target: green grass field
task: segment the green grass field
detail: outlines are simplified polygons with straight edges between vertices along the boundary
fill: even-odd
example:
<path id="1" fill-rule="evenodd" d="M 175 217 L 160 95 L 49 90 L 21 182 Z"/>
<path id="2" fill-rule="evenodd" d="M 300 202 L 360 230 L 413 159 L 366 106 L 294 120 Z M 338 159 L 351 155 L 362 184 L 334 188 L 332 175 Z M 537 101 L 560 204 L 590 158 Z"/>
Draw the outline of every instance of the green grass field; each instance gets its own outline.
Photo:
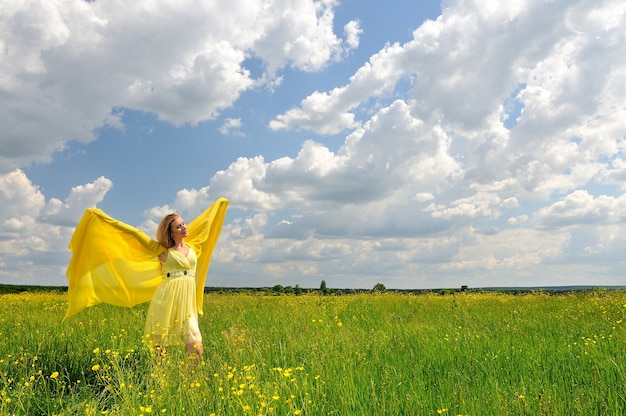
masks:
<path id="1" fill-rule="evenodd" d="M 147 304 L 129 310 L 99 304 L 62 323 L 66 303 L 64 293 L 29 293 L 0 295 L 0 415 L 301 415 L 626 415 L 626 294 L 621 291 L 590 291 L 556 296 L 543 293 L 519 295 L 483 293 L 426 294 L 422 295 L 390 294 L 267 296 L 251 294 L 208 294 L 205 299 L 205 314 L 200 320 L 206 352 L 202 363 L 190 362 L 181 349 L 170 349 L 160 365 L 150 357 L 141 340 Z"/>

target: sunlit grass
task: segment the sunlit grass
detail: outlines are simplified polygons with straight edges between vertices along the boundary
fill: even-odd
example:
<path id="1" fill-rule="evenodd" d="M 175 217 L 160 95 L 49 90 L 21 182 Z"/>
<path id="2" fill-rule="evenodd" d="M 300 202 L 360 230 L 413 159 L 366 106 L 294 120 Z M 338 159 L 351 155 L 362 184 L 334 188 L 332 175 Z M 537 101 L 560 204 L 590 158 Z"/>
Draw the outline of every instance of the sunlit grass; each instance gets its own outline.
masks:
<path id="1" fill-rule="evenodd" d="M 555 296 L 543 293 L 516 295 L 489 293 L 460 293 L 443 295 L 363 294 L 344 296 L 316 296 L 206 295 L 204 316 L 199 319 L 205 346 L 203 361 L 188 360 L 182 349 L 169 348 L 160 360 L 150 355 L 141 340 L 147 304 L 130 310 L 103 305 L 94 307 L 61 324 L 66 304 L 64 294 L 32 293 L 0 296 L 0 415 L 138 414 L 203 415 L 439 415 L 622 415 L 626 413 L 626 350 L 625 337 L 626 295 L 619 291 L 597 291 Z"/>

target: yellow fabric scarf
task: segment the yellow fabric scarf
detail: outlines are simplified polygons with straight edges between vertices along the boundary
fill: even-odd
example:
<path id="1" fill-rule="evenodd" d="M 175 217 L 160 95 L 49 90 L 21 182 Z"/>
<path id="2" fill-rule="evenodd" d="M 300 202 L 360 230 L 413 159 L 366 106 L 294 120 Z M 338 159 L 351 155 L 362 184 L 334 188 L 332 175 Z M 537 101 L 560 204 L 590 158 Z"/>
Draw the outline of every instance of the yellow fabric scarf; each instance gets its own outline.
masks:
<path id="1" fill-rule="evenodd" d="M 119 306 L 130 307 L 149 301 L 162 278 L 157 256 L 165 250 L 160 244 L 141 231 L 109 216 L 99 209 L 91 208 L 86 210 L 71 239 L 69 245 L 72 254 L 66 274 L 68 281 L 68 306 L 64 320 L 86 308 L 101 303 L 106 303 Z M 196 268 L 196 285 L 198 313 L 202 314 L 204 287 L 212 253 L 221 231 L 229 201 L 225 198 L 221 198 L 188 224 L 188 235 L 184 242 L 195 249 L 198 260 Z"/>

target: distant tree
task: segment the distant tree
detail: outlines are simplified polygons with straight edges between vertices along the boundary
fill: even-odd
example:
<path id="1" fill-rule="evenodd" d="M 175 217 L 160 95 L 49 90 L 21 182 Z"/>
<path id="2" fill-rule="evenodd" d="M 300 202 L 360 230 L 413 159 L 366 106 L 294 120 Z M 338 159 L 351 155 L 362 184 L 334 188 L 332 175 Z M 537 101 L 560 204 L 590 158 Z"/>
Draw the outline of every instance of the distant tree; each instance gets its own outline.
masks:
<path id="1" fill-rule="evenodd" d="M 372 291 L 375 292 L 385 292 L 386 290 L 386 289 L 385 285 L 381 283 L 378 283 L 373 287 Z"/>
<path id="2" fill-rule="evenodd" d="M 301 295 L 303 293 L 303 289 L 298 285 L 300 284 L 296 284 L 295 288 L 294 289 L 295 294 L 297 295 Z"/>
<path id="3" fill-rule="evenodd" d="M 284 291 L 284 289 L 282 285 L 278 284 L 279 285 L 275 285 L 272 289 L 273 292 L 278 293 L 283 293 Z"/>
<path id="4" fill-rule="evenodd" d="M 327 287 L 325 280 L 322 280 L 322 281 L 320 285 L 320 289 L 322 293 L 322 294 L 326 295 L 334 293 L 333 292 L 333 290 Z"/>

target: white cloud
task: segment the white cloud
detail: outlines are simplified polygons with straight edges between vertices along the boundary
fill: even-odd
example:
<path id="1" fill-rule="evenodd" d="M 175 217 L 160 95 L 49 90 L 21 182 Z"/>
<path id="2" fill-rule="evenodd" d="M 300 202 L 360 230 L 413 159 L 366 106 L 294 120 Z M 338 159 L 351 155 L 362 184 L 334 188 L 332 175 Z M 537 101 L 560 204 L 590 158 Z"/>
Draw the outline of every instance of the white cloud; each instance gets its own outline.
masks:
<path id="1" fill-rule="evenodd" d="M 210 190 L 211 199 L 215 199 L 219 196 L 224 196 L 233 201 L 233 205 L 243 208 L 261 211 L 279 209 L 281 201 L 278 196 L 264 192 L 260 185 L 264 179 L 266 168 L 264 160 L 260 155 L 251 159 L 240 157 L 234 162 L 224 171 L 217 172 L 212 179 L 209 187 L 205 192 L 209 195 L 208 190 Z"/>
<path id="2" fill-rule="evenodd" d="M 542 265 L 560 256 L 568 237 L 566 233 L 550 233 L 524 229 L 513 229 L 494 234 L 473 233 L 460 248 L 454 259 L 443 266 L 443 270 L 472 274 L 473 271 L 479 271 L 483 276 L 484 286 L 492 286 L 488 282 L 499 275 L 506 273 L 506 278 L 499 279 L 500 284 L 507 286 L 532 286 L 537 285 L 548 277 Z M 558 274 L 551 277 L 552 281 L 558 282 L 562 285 L 575 284 L 576 277 Z"/>
<path id="3" fill-rule="evenodd" d="M 293 2 L 289 0 L 278 0 L 270 4 L 266 4 L 253 19 L 262 26 L 253 45 L 254 54 L 268 63 L 268 70 L 270 74 L 287 63 L 293 68 L 305 71 L 316 71 L 321 69 L 331 62 L 341 59 L 348 49 L 358 46 L 358 25 L 352 22 L 348 24 L 350 29 L 345 30 L 348 46 L 344 46 L 342 41 L 333 32 L 333 26 L 335 1 L 317 1 Z M 246 2 L 243 7 L 248 7 Z"/>
<path id="4" fill-rule="evenodd" d="M 284 157 L 265 164 L 261 158 L 247 159 L 241 158 L 224 172 L 219 172 L 212 180 L 211 189 L 231 195 L 234 202 L 245 208 L 284 209 L 312 210 L 340 209 L 347 210 L 345 216 L 355 223 L 354 209 L 364 209 L 361 205 L 371 203 L 378 206 L 390 204 L 380 215 L 385 216 L 395 200 L 400 198 L 402 207 L 417 194 L 437 191 L 441 181 L 458 174 L 458 165 L 448 154 L 450 140 L 440 128 L 426 125 L 413 117 L 407 104 L 397 100 L 390 106 L 382 110 L 361 128 L 347 136 L 344 144 L 335 154 L 322 144 L 310 140 L 305 142 L 296 158 Z"/>
<path id="5" fill-rule="evenodd" d="M 376 271 L 371 259 L 381 259 L 347 236 L 363 235 L 370 239 L 414 237 L 413 244 L 437 234 L 435 241 L 443 241 L 443 235 L 457 242 L 437 266 L 420 264 L 430 273 L 454 273 L 474 275 L 488 269 L 486 284 L 503 272 L 513 276 L 511 285 L 533 285 L 547 278 L 565 285 L 576 281 L 564 260 L 579 264 L 575 257 L 583 253 L 613 252 L 624 243 L 612 238 L 571 252 L 572 234 L 584 232 L 585 224 L 621 224 L 624 220 L 623 196 L 601 195 L 594 197 L 582 189 L 592 184 L 624 186 L 624 147 L 626 99 L 623 75 L 626 71 L 626 41 L 623 26 L 626 8 L 621 1 L 560 3 L 549 6 L 537 1 L 519 3 L 449 1 L 440 18 L 423 24 L 414 33 L 414 39 L 404 45 L 389 44 L 362 66 L 345 85 L 310 94 L 300 105 L 276 116 L 270 123 L 272 130 L 305 128 L 320 134 L 334 134 L 353 128 L 337 153 L 314 141 L 305 142 L 297 158 L 283 158 L 266 164 L 266 174 L 258 183 L 265 195 L 278 195 L 282 206 L 299 210 L 299 218 L 289 218 L 277 226 L 275 235 L 292 240 L 291 250 L 314 242 L 355 244 L 368 260 L 358 260 L 346 253 L 337 270 L 348 264 Z M 358 121 L 358 115 L 370 113 L 371 97 L 388 98 L 401 80 L 410 80 L 413 86 L 409 97 L 376 111 L 370 120 Z M 412 265 L 423 260 L 397 248 L 392 257 L 403 260 L 397 273 L 389 263 L 382 262 L 394 276 L 417 274 Z M 508 128 L 503 124 L 512 108 L 506 106 L 511 97 L 522 110 Z M 532 214 L 534 208 L 565 194 L 563 199 Z M 482 231 L 466 232 L 468 226 L 483 223 Z M 601 278 L 615 283 L 617 279 L 603 270 Z M 323 263 L 317 262 L 317 275 L 323 275 Z M 293 252 L 281 245 L 279 252 Z"/>
<path id="6" fill-rule="evenodd" d="M 237 131 L 242 127 L 242 125 L 241 118 L 227 118 L 219 129 L 220 133 L 224 134 L 224 135 L 241 133 Z"/>
<path id="7" fill-rule="evenodd" d="M 84 210 L 101 201 L 111 186 L 111 181 L 105 178 L 100 178 L 89 184 L 74 187 L 64 202 L 52 199 L 46 203 L 44 196 L 20 169 L 0 176 L 0 198 L 3 202 L 0 207 L 0 260 L 3 266 L 0 272 L 0 282 L 12 282 L 18 272 L 22 283 L 27 284 L 39 284 L 43 276 L 51 284 L 61 285 L 65 284 L 63 269 L 69 259 L 67 247 L 73 228 L 78 222 Z"/>
<path id="8" fill-rule="evenodd" d="M 363 31 L 360 27 L 360 22 L 357 20 L 353 20 L 349 22 L 344 26 L 344 32 L 346 36 L 346 42 L 352 50 L 358 48 L 360 40 L 359 38 Z"/>
<path id="9" fill-rule="evenodd" d="M 249 217 L 236 219 L 224 227 L 213 269 L 212 278 L 219 279 L 222 261 L 234 268 L 227 275 L 238 276 L 241 280 L 214 281 L 226 285 L 244 285 L 243 280 L 259 273 L 259 263 L 267 273 L 264 282 L 256 275 L 256 285 L 269 284 L 292 273 L 303 277 L 302 285 L 311 285 L 306 279 L 317 279 L 334 273 L 345 274 L 346 280 L 391 270 L 410 275 L 415 266 L 401 266 L 400 261 L 406 259 L 426 259 L 426 253 L 448 259 L 458 247 L 458 241 L 442 243 L 433 238 L 428 242 L 429 248 L 423 249 L 423 243 L 407 239 L 428 236 L 452 226 L 432 217 L 425 207 L 440 189 L 441 181 L 458 174 L 458 166 L 448 154 L 450 140 L 441 129 L 431 127 L 412 117 L 406 103 L 399 101 L 382 110 L 360 129 L 348 136 L 337 152 L 332 152 L 325 146 L 311 140 L 305 142 L 295 158 L 284 157 L 267 163 L 261 157 L 241 158 L 214 176 L 209 186 L 201 189 L 179 191 L 174 204 L 175 208 L 192 213 L 207 205 L 218 196 L 225 196 L 231 200 L 231 212 L 250 212 Z M 381 252 L 379 239 L 398 242 L 396 247 L 419 245 L 420 249 L 401 248 L 396 253 L 386 248 Z M 388 137 L 393 137 L 393 146 L 389 145 Z M 269 215 L 277 220 L 270 223 Z"/>
<path id="10" fill-rule="evenodd" d="M 626 62 L 624 35 L 615 21 L 624 21 L 624 5 L 618 1 L 604 3 L 600 12 L 594 3 L 581 2 L 556 4 L 547 11 L 541 1 L 502 5 L 496 1 L 479 4 L 451 2 L 436 21 L 427 22 L 414 32 L 414 39 L 404 45 L 388 45 L 357 71 L 347 85 L 325 92 L 316 92 L 303 100 L 300 106 L 277 116 L 270 124 L 273 129 L 306 128 L 323 134 L 334 133 L 357 126 L 356 109 L 368 103 L 372 96 L 382 97 L 389 94 L 401 79 L 413 78 L 411 110 L 415 116 L 427 122 L 432 120 L 443 125 L 444 130 L 467 140 L 467 171 L 477 180 L 505 180 L 516 177 L 518 190 L 548 196 L 553 192 L 572 191 L 593 178 L 603 166 L 597 159 L 612 156 L 621 151 L 626 124 L 626 96 L 623 85 Z M 502 124 L 504 104 L 513 91 L 515 98 L 523 107 L 517 126 L 508 131 Z M 614 13 L 610 23 L 603 24 L 597 16 Z"/>
<path id="11" fill-rule="evenodd" d="M 274 120 L 270 121 L 269 126 L 272 130 L 289 129 L 300 127 L 306 128 L 321 134 L 335 134 L 349 128 L 355 128 L 359 125 L 354 119 L 354 114 L 346 112 L 350 107 L 350 103 L 346 104 L 336 98 L 341 95 L 343 88 L 337 88 L 329 93 L 321 93 L 316 91 L 301 102 L 301 107 L 289 110 L 287 113 L 279 115 Z"/>
<path id="12" fill-rule="evenodd" d="M 2 203 L 0 209 L 0 217 L 3 221 L 24 216 L 36 216 L 43 207 L 45 203 L 45 198 L 38 188 L 32 184 L 23 171 L 19 170 L 14 171 L 0 176 L 0 192 Z"/>
<path id="13" fill-rule="evenodd" d="M 500 206 L 503 208 L 515 208 L 519 206 L 519 203 L 516 197 L 510 197 L 501 202 Z"/>
<path id="14" fill-rule="evenodd" d="M 603 195 L 595 198 L 584 190 L 577 190 L 561 200 L 556 202 L 549 206 L 541 209 L 536 213 L 534 218 L 541 227 L 546 228 L 564 227 L 569 225 L 590 224 L 612 224 L 624 222 L 626 219 L 626 195 L 622 195 L 617 198 L 611 196 Z"/>
<path id="15" fill-rule="evenodd" d="M 234 218 L 225 225 L 213 262 L 210 284 L 233 286 L 291 284 L 312 287 L 324 278 L 333 287 L 370 287 L 382 279 L 387 287 L 429 287 L 490 286 L 495 280 L 509 286 L 585 283 L 585 275 L 607 284 L 623 283 L 623 262 L 626 164 L 624 153 L 626 126 L 626 4 L 622 1 L 535 2 L 455 1 L 447 2 L 440 18 L 420 25 L 406 44 L 389 43 L 364 64 L 342 85 L 314 92 L 269 122 L 272 130 L 307 129 L 324 136 L 344 134 L 343 144 L 331 146 L 318 136 L 304 141 L 296 156 L 267 160 L 265 156 L 241 157 L 214 175 L 207 187 L 179 190 L 172 203 L 148 209 L 143 228 L 153 230 L 162 215 L 175 209 L 190 219 L 220 196 L 229 197 Z M 304 72 L 322 70 L 360 44 L 361 28 L 356 20 L 344 25 L 344 40 L 332 33 L 334 1 L 261 3 L 236 0 L 217 10 L 205 2 L 179 8 L 174 2 L 157 9 L 144 1 L 130 6 L 107 2 L 49 5 L 31 11 L 12 1 L 0 17 L 11 36 L 0 35 L 0 51 L 11 58 L 0 63 L 0 121 L 2 125 L 0 166 L 10 173 L 0 177 L 0 194 L 10 202 L 0 207 L 3 239 L 0 248 L 19 260 L 0 259 L 10 269 L 29 262 L 28 253 L 54 253 L 51 244 L 67 236 L 68 228 L 59 226 L 74 218 L 83 206 L 101 201 L 111 185 L 105 178 L 75 188 L 65 201 L 46 199 L 17 167 L 47 157 L 69 139 L 91 140 L 93 128 L 106 124 L 120 127 L 121 114 L 110 109 L 121 106 L 155 113 L 174 124 L 195 123 L 212 117 L 234 104 L 245 90 L 279 84 L 282 67 Z M 265 72 L 256 80 L 244 66 L 249 58 L 262 60 Z M 226 135 L 242 128 L 241 118 L 227 118 L 220 130 Z"/>
<path id="16" fill-rule="evenodd" d="M 357 25 L 349 25 L 347 46 L 333 33 L 334 1 L 233 1 L 219 4 L 192 0 L 156 5 L 149 1 L 121 2 L 74 2 L 63 0 L 53 3 L 43 0 L 27 2 L 6 0 L 0 10 L 0 108 L 0 124 L 4 127 L 0 139 L 0 172 L 8 172 L 35 162 L 48 162 L 55 151 L 62 149 L 69 140 L 94 141 L 94 130 L 103 126 L 122 127 L 119 114 L 112 113 L 116 107 L 156 113 L 160 119 L 179 125 L 213 119 L 224 109 L 231 107 L 243 92 L 264 83 L 271 85 L 280 77 L 275 73 L 288 65 L 298 70 L 315 71 L 343 57 L 357 40 Z M 255 81 L 245 66 L 245 60 L 251 56 L 261 59 L 267 72 Z"/>
<path id="17" fill-rule="evenodd" d="M 528 219 L 528 215 L 524 214 L 522 215 L 516 216 L 508 218 L 507 221 L 508 224 L 513 226 L 525 223 Z"/>
<path id="18" fill-rule="evenodd" d="M 414 197 L 415 200 L 419 202 L 425 202 L 434 199 L 434 197 L 431 193 L 425 192 L 418 192 Z"/>
<path id="19" fill-rule="evenodd" d="M 124 106 L 156 113 L 162 119 L 177 125 L 188 123 L 196 123 L 200 121 L 215 118 L 220 110 L 231 106 L 238 98 L 242 92 L 252 87 L 253 82 L 248 71 L 241 67 L 246 55 L 227 41 L 219 41 L 214 44 L 208 45 L 201 50 L 193 51 L 189 56 L 181 57 L 182 62 L 174 63 L 167 73 L 151 74 L 150 78 L 136 78 L 128 87 L 124 98 Z"/>
<path id="20" fill-rule="evenodd" d="M 70 226 L 74 225 L 81 216 L 85 209 L 95 206 L 102 201 L 113 185 L 112 181 L 104 177 L 100 177 L 92 183 L 76 186 L 72 188 L 70 194 L 64 202 L 54 198 L 50 199 L 42 210 L 40 214 L 42 220 L 60 225 Z"/>
<path id="21" fill-rule="evenodd" d="M 335 88 L 328 93 L 316 91 L 302 101 L 299 108 L 290 109 L 286 113 L 278 115 L 269 125 L 274 130 L 302 127 L 323 134 L 335 134 L 347 129 L 354 128 L 358 126 L 353 109 L 373 96 L 379 96 L 389 92 L 402 76 L 406 74 L 405 68 L 401 68 L 396 59 L 403 54 L 403 49 L 397 44 L 385 46 L 383 50 L 371 57 L 369 62 L 363 66 L 352 76 L 349 85 Z"/>

